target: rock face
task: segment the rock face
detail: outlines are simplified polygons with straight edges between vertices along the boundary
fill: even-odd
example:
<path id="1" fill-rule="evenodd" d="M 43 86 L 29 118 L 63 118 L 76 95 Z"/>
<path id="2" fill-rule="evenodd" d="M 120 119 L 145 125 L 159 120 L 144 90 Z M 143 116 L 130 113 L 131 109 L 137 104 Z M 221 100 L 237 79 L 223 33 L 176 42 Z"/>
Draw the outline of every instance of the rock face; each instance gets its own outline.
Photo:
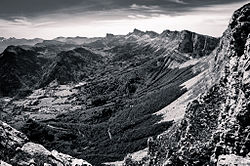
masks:
<path id="1" fill-rule="evenodd" d="M 149 148 L 150 161 L 150 165 L 221 165 L 248 165 L 249 163 L 250 141 L 250 107 L 249 103 L 250 79 L 249 67 L 250 53 L 250 4 L 247 4 L 234 13 L 228 28 L 223 35 L 215 57 L 214 61 L 211 65 L 211 77 L 215 80 L 207 92 L 201 94 L 198 98 L 189 104 L 184 117 L 181 121 L 175 124 L 167 131 L 149 144 L 155 148 Z"/>
<path id="2" fill-rule="evenodd" d="M 39 166 L 48 165 L 54 166 L 52 165 L 62 166 L 66 165 L 73 166 L 91 166 L 91 164 L 81 159 L 77 159 L 68 155 L 61 153 L 58 152 L 54 150 L 50 151 L 43 147 L 42 145 L 29 142 L 28 138 L 22 133 L 16 130 L 5 123 L 1 121 L 0 122 L 0 134 L 1 132 L 0 139 L 0 150 L 1 166 L 7 166 L 10 164 L 15 165 L 22 166 L 29 166 L 30 164 L 34 164 Z M 8 164 L 2 161 L 2 160 L 7 161 L 9 164 Z"/>
<path id="3" fill-rule="evenodd" d="M 76 166 L 92 166 L 89 163 L 81 159 L 77 159 L 65 154 L 61 153 L 58 152 L 54 150 L 51 152 L 49 151 L 41 145 L 30 142 L 24 144 L 21 149 L 17 149 L 17 151 L 14 157 L 11 161 L 12 163 L 16 163 L 19 165 L 28 165 L 32 163 L 36 164 L 37 165 L 43 165 L 45 164 L 50 165 L 65 166 L 63 165 Z"/>
<path id="4" fill-rule="evenodd" d="M 217 41 L 217 39 L 207 36 L 200 35 L 189 31 L 181 31 L 180 38 L 181 36 L 182 41 L 179 45 L 179 48 L 180 52 L 187 53 L 193 53 L 192 57 L 201 57 L 205 55 L 207 55 L 211 53 L 212 52 L 208 50 L 213 50 L 216 45 Z"/>
<path id="5" fill-rule="evenodd" d="M 0 120 L 1 129 L 0 127 L 1 133 L 1 145 L 5 145 L 9 148 L 13 148 L 14 149 L 18 147 L 20 145 L 24 144 L 28 139 L 24 134 L 16 130 L 5 123 L 1 121 Z"/>

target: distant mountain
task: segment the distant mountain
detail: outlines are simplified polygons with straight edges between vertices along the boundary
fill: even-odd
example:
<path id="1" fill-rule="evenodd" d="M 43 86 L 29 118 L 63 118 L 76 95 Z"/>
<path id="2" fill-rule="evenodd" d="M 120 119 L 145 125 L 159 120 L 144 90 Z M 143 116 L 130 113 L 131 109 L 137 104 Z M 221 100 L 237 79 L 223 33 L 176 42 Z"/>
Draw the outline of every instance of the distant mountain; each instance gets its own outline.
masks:
<path id="1" fill-rule="evenodd" d="M 32 46 L 10 47 L 20 59 L 24 58 L 21 56 L 19 57 L 18 54 L 24 54 L 14 49 L 22 49 L 25 53 L 35 55 L 34 58 L 43 59 L 54 65 L 58 62 L 58 57 L 66 53 L 60 53 L 63 51 L 73 50 L 79 47 L 85 47 L 89 48 L 93 55 L 97 54 L 106 55 L 111 55 L 112 58 L 105 56 L 106 61 L 114 61 L 133 60 L 139 64 L 148 58 L 151 59 L 155 58 L 149 56 L 150 54 L 159 55 L 169 58 L 172 57 L 170 65 L 177 65 L 193 58 L 208 55 L 216 46 L 218 42 L 218 39 L 207 36 L 200 35 L 192 32 L 186 31 L 177 32 L 177 31 L 172 32 L 167 30 L 160 34 L 150 31 L 145 32 L 135 29 L 134 31 L 126 35 L 117 35 L 107 34 L 107 36 L 103 38 L 95 38 L 73 37 L 69 38 L 59 37 L 53 40 L 41 40 L 43 41 Z M 39 70 L 44 66 L 39 66 L 37 70 L 44 73 L 41 75 L 50 75 L 46 68 L 52 68 L 48 66 L 42 71 Z M 29 88 L 30 84 L 23 80 L 22 85 L 18 85 L 15 89 L 19 89 L 24 85 Z M 37 77 L 29 76 L 33 78 L 32 84 L 38 84 Z M 50 79 L 44 78 L 41 84 L 44 85 L 45 80 L 54 81 Z M 8 53 L 9 47 L 2 55 L 5 57 Z M 66 76 L 60 73 L 58 77 L 62 78 Z M 77 52 L 69 51 L 72 54 L 77 54 Z M 84 76 L 78 76 L 78 81 L 82 80 L 79 78 Z M 93 68 L 98 68 L 101 66 L 93 66 Z M 74 78 L 67 80 L 72 81 L 76 79 Z M 33 41 L 41 41 L 38 38 Z M 14 38 L 10 40 L 17 41 Z M 23 62 L 19 61 L 21 66 Z M 37 64 L 41 64 L 41 62 L 36 62 Z M 54 74 L 56 71 L 60 69 L 55 69 Z M 16 71 L 19 72 L 23 71 Z"/>
<path id="2" fill-rule="evenodd" d="M 11 38 L 5 39 L 7 38 L 0 37 L 0 52 L 1 52 L 9 46 L 12 45 L 18 46 L 19 45 L 30 45 L 32 46 L 43 41 L 44 40 L 39 38 L 31 39 L 26 39 L 22 38 L 22 39 Z"/>
<path id="3" fill-rule="evenodd" d="M 59 53 L 55 58 L 52 63 L 48 68 L 48 69 L 44 74 L 40 84 L 41 88 L 47 85 L 54 80 L 57 80 L 59 84 L 63 84 L 71 82 L 79 82 L 89 77 L 94 74 L 93 71 L 97 70 L 98 64 L 102 63 L 102 59 L 103 57 L 83 48 L 76 48 L 76 49 L 69 51 Z"/>
<path id="4" fill-rule="evenodd" d="M 62 42 L 70 44 L 80 45 L 85 43 L 89 43 L 94 41 L 98 39 L 99 38 L 92 38 L 82 37 L 76 36 L 78 37 L 58 37 L 54 39 L 53 40 Z"/>
<path id="5" fill-rule="evenodd" d="M 152 31 L 148 31 L 144 32 L 136 29 L 134 31 L 126 35 L 112 35 L 110 34 L 105 37 L 90 43 L 84 44 L 84 46 L 93 48 L 98 49 L 103 48 L 107 49 L 111 49 L 117 46 L 122 46 L 122 45 L 134 43 L 141 47 L 144 46 L 148 46 L 153 48 L 157 51 L 168 52 L 172 49 L 180 52 L 181 53 L 189 54 L 189 56 L 194 57 L 200 57 L 205 55 L 209 55 L 213 49 L 217 46 L 219 39 L 208 36 L 201 35 L 193 32 L 187 31 L 171 31 L 167 30 L 161 33 L 162 34 L 158 34 Z"/>

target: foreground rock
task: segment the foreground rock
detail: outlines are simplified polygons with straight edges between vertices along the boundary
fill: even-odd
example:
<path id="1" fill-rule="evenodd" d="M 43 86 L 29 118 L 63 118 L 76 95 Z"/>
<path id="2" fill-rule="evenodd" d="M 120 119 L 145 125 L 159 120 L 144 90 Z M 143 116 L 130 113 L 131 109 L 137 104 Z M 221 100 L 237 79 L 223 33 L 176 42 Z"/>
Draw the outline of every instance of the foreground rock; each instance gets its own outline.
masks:
<path id="1" fill-rule="evenodd" d="M 240 165 L 238 166 L 243 165 L 250 165 L 250 158 L 249 154 L 247 157 L 238 156 L 233 154 L 229 155 L 223 155 L 219 156 L 217 166 L 231 166 Z"/>
<path id="2" fill-rule="evenodd" d="M 10 164 L 15 165 L 22 166 L 27 166 L 31 164 L 38 165 L 45 165 L 50 166 L 48 165 L 66 166 L 64 165 L 73 166 L 91 166 L 91 164 L 90 164 L 84 160 L 80 159 L 77 159 L 69 155 L 64 154 L 56 151 L 55 150 L 51 151 L 48 150 L 41 145 L 30 142 L 28 142 L 28 138 L 22 133 L 16 130 L 5 123 L 1 121 L 0 122 L 0 134 L 1 132 L 0 139 L 0 158 L 3 159 L 4 161 L 1 161 L 1 166 L 7 166 Z M 9 163 L 8 165 L 7 163 L 3 162 L 5 161 Z"/>
<path id="3" fill-rule="evenodd" d="M 3 161 L 0 161 L 0 166 L 11 166 L 11 165 Z"/>

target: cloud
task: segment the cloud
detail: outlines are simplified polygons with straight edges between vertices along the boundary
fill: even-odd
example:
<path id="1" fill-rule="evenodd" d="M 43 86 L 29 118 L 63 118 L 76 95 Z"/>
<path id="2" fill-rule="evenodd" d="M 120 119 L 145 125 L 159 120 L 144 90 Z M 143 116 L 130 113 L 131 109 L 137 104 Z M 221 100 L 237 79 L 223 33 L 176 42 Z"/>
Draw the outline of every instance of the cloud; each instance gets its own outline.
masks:
<path id="1" fill-rule="evenodd" d="M 127 9 L 123 8 L 123 11 L 127 12 L 128 14 L 129 12 L 129 16 L 127 17 L 134 18 L 145 18 L 149 17 L 153 14 L 158 14 L 165 13 L 164 8 L 163 10 L 160 6 L 154 5 L 143 5 L 133 4 Z"/>
<path id="2" fill-rule="evenodd" d="M 186 4 L 188 3 L 183 1 L 185 0 L 170 0 L 168 1 L 173 2 L 179 4 Z"/>
<path id="3" fill-rule="evenodd" d="M 158 9 L 160 7 L 156 5 L 147 6 L 145 5 L 141 5 L 133 4 L 129 7 L 132 9 L 139 10 L 143 9 L 150 10 Z"/>
<path id="4" fill-rule="evenodd" d="M 141 11 L 157 10 L 161 9 L 162 11 L 173 15 L 177 12 L 186 11 L 191 11 L 195 8 L 199 7 L 203 7 L 211 5 L 227 4 L 239 2 L 239 0 L 210 0 L 208 1 L 202 0 L 143 0 L 145 1 L 140 0 L 1 0 L 0 11 L 0 18 L 5 19 L 11 19 L 11 17 L 29 17 L 27 18 L 35 17 L 39 17 L 52 14 L 69 14 L 73 15 L 79 13 L 93 12 L 107 11 L 119 9 L 136 10 Z M 241 2 L 247 2 L 247 0 L 241 0 Z"/>
<path id="5" fill-rule="evenodd" d="M 128 18 L 135 19 L 144 19 L 149 18 L 149 16 L 138 14 L 134 15 L 128 15 Z"/>
<path id="6" fill-rule="evenodd" d="M 31 25 L 31 21 L 30 23 L 25 17 L 15 17 L 14 19 L 13 17 L 12 24 L 15 25 L 21 25 L 26 26 Z"/>
<path id="7" fill-rule="evenodd" d="M 37 23 L 32 26 L 36 27 L 42 27 L 55 24 L 57 22 L 51 21 L 46 21 L 48 22 L 43 22 Z"/>
<path id="8" fill-rule="evenodd" d="M 124 34 L 136 28 L 144 30 L 152 30 L 160 32 L 166 29 L 179 30 L 182 28 L 210 35 L 219 36 L 226 27 L 233 11 L 244 4 L 247 0 L 238 1 L 240 0 L 212 0 L 208 1 L 200 0 L 128 0 L 76 0 L 72 1 L 68 0 L 24 0 L 20 1 L 14 0 L 1 0 L 0 11 L 0 36 L 8 37 L 12 36 L 17 37 L 26 37 L 30 38 L 37 37 L 42 37 L 47 39 L 59 36 L 103 36 L 108 32 L 116 34 Z"/>

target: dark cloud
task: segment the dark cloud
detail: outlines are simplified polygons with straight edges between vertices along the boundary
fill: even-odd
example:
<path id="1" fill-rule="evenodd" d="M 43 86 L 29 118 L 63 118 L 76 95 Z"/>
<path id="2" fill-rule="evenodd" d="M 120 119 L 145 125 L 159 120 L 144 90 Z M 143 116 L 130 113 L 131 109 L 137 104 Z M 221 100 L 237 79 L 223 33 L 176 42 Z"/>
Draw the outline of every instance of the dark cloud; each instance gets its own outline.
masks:
<path id="1" fill-rule="evenodd" d="M 16 17 L 32 17 L 41 16 L 46 14 L 61 13 L 73 14 L 81 12 L 100 11 L 106 11 L 114 9 L 125 9 L 133 11 L 142 11 L 149 12 L 147 11 L 163 12 L 175 14 L 177 12 L 186 12 L 198 7 L 202 7 L 211 5 L 226 4 L 237 2 L 240 0 L 205 0 L 207 1 L 201 0 L 1 0 L 0 9 L 0 18 L 5 19 L 16 19 Z M 242 0 L 243 3 L 246 0 Z"/>

